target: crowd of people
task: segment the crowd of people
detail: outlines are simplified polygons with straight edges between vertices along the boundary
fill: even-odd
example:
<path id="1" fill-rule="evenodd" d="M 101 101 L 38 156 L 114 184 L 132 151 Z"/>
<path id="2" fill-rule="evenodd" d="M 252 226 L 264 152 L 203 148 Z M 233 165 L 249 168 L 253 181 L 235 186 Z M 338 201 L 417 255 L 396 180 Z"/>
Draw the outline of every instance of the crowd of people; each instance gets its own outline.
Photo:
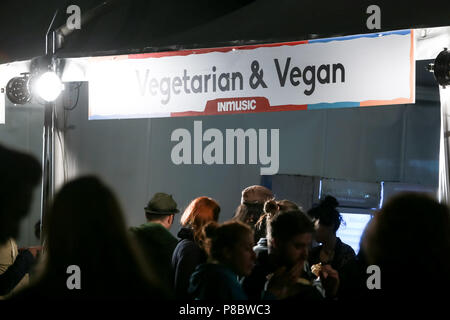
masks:
<path id="1" fill-rule="evenodd" d="M 137 227 L 127 228 L 124 213 L 113 191 L 95 176 L 80 177 L 66 183 L 55 196 L 42 221 L 41 250 L 18 250 L 15 240 L 18 236 L 20 223 L 29 211 L 33 192 L 41 178 L 41 168 L 38 161 L 29 155 L 0 146 L 0 294 L 4 299 L 19 300 L 42 298 L 55 299 L 115 298 L 120 299 L 187 300 L 244 300 L 336 301 L 394 299 L 400 294 L 404 297 L 438 296 L 450 286 L 450 215 L 448 207 L 427 195 L 418 193 L 405 193 L 394 196 L 374 215 L 361 237 L 359 254 L 335 235 L 342 222 L 338 201 L 331 195 L 324 197 L 321 202 L 308 210 L 288 199 L 279 199 L 267 188 L 256 185 L 245 188 L 233 218 L 219 224 L 221 210 L 219 201 L 206 196 L 194 198 L 182 213 L 173 197 L 165 193 L 155 193 L 144 208 L 145 223 Z M 372 264 L 381 270 L 381 288 L 374 289 L 367 285 L 369 275 L 367 271 Z M 80 284 L 75 288 L 68 285 L 68 269 L 71 265 L 81 269 Z M 176 237 L 169 231 L 179 218 L 181 228 Z"/>

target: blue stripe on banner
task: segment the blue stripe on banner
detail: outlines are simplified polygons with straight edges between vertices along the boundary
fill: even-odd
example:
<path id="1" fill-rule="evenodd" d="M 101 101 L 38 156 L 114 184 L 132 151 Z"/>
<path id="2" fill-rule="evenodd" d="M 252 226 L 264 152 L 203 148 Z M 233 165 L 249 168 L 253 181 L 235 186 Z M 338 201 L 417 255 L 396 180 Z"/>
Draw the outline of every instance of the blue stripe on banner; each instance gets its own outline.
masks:
<path id="1" fill-rule="evenodd" d="M 407 35 L 411 33 L 411 30 L 407 29 L 408 30 L 403 30 L 384 32 L 369 34 L 364 34 L 348 36 L 338 37 L 333 38 L 315 39 L 308 40 L 308 43 L 318 43 L 320 42 L 325 43 L 323 42 L 338 41 L 351 40 L 353 39 L 366 37 L 367 38 L 375 38 L 383 36 L 392 35 L 396 34 L 397 35 Z"/>
<path id="2" fill-rule="evenodd" d="M 357 102 L 339 102 L 337 103 L 322 103 L 312 104 L 307 106 L 307 110 L 330 109 L 345 108 L 355 107 L 359 107 L 361 103 Z"/>

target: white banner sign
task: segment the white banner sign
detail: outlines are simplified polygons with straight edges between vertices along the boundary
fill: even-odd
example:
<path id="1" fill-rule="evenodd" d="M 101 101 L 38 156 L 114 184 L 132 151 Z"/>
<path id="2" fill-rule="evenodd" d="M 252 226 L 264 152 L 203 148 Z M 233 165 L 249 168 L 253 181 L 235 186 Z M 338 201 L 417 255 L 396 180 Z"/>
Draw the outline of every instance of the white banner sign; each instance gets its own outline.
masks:
<path id="1" fill-rule="evenodd" d="M 414 38 L 412 29 L 401 31 L 284 43 L 156 53 L 90 58 L 86 70 L 86 76 L 89 82 L 89 119 L 107 119 L 161 117 L 301 110 L 415 103 L 415 81 Z"/>

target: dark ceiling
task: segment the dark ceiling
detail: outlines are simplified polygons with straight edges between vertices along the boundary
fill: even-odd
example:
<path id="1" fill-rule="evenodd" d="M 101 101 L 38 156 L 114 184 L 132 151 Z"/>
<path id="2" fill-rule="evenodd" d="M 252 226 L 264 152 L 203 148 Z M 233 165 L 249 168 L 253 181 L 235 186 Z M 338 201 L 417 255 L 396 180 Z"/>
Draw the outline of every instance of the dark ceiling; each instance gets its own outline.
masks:
<path id="1" fill-rule="evenodd" d="M 116 0 L 116 5 L 102 15 L 96 18 L 66 39 L 65 47 L 58 52 L 62 56 L 73 56 L 123 53 L 127 52 L 158 51 L 191 48 L 225 46 L 233 43 L 246 44 L 256 42 L 266 42 L 311 39 L 309 38 L 375 32 L 366 28 L 367 13 L 366 8 L 373 3 L 381 7 L 381 31 L 450 25 L 450 1 L 424 2 L 419 3 L 402 0 L 390 1 L 319 1 L 281 0 L 230 0 L 224 1 L 202 0 L 183 1 L 169 0 Z M 55 10 L 60 9 L 56 25 L 63 25 L 69 15 L 65 13 L 67 6 L 75 4 L 80 6 L 82 14 L 104 2 L 97 0 L 26 0 L 18 1 L 2 0 L 0 15 L 0 63 L 16 60 L 27 59 L 44 54 L 45 34 Z"/>

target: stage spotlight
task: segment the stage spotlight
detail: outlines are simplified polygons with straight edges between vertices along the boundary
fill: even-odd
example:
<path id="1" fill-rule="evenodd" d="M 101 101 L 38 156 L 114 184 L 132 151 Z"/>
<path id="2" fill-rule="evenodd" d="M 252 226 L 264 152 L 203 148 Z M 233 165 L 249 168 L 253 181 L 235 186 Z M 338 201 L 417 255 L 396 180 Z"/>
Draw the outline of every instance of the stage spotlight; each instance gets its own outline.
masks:
<path id="1" fill-rule="evenodd" d="M 429 64 L 427 68 L 430 72 L 433 72 L 436 80 L 444 89 L 446 86 L 450 86 L 450 52 L 445 47 L 435 59 L 434 63 Z"/>
<path id="2" fill-rule="evenodd" d="M 11 102 L 17 105 L 22 105 L 28 103 L 33 99 L 37 99 L 37 101 L 53 102 L 57 99 L 64 87 L 60 79 L 55 72 L 49 70 L 44 72 L 26 73 L 22 73 L 20 77 L 14 77 L 7 83 L 6 90 L 6 95 Z"/>
<path id="3" fill-rule="evenodd" d="M 39 97 L 48 102 L 51 102 L 57 99 L 64 87 L 60 79 L 55 72 L 51 71 L 46 72 L 37 76 L 37 78 L 32 82 L 33 92 L 37 94 Z"/>
<path id="4" fill-rule="evenodd" d="M 6 89 L 6 94 L 8 98 L 12 103 L 21 105 L 26 103 L 31 100 L 31 95 L 30 80 L 29 73 L 22 73 L 20 77 L 15 77 L 10 80 L 7 84 Z"/>

